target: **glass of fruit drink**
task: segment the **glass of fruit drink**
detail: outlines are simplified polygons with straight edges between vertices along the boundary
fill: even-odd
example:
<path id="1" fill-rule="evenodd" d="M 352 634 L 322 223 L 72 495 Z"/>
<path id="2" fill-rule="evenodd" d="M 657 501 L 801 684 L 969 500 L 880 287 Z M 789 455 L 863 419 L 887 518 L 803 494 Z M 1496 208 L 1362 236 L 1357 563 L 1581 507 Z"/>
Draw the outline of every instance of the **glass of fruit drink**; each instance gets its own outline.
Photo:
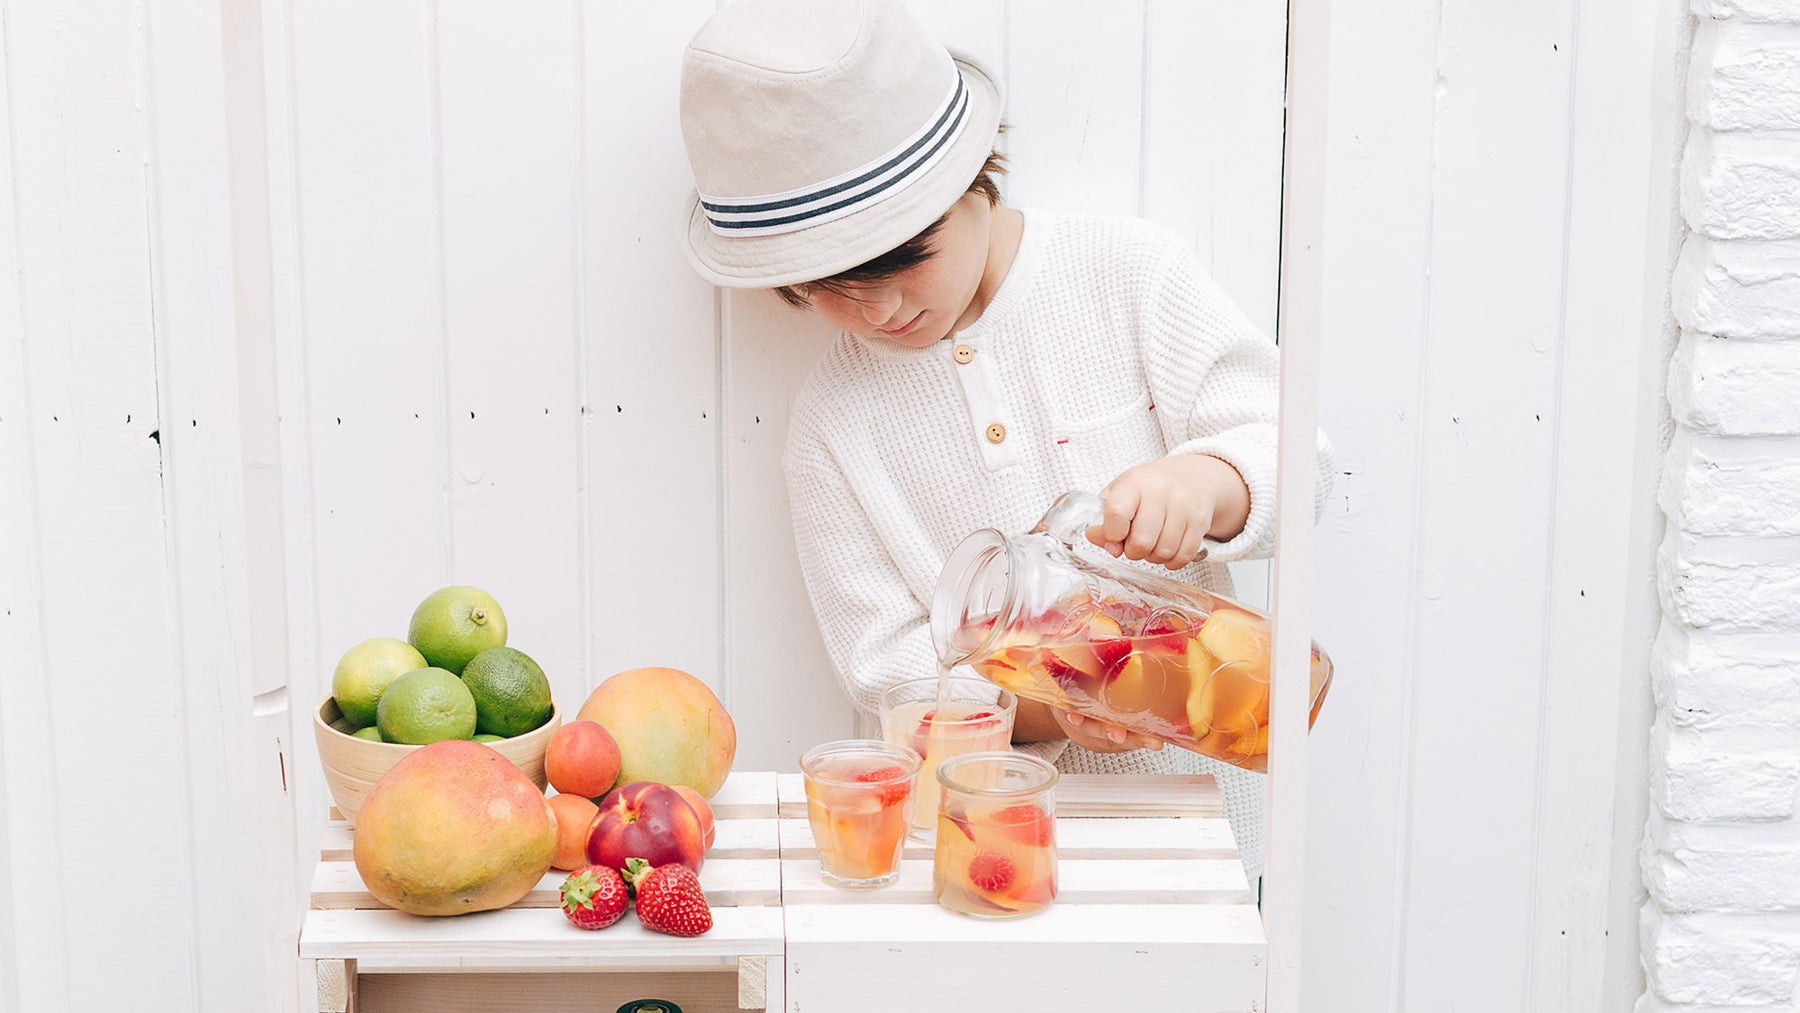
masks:
<path id="1" fill-rule="evenodd" d="M 940 796 L 934 855 L 933 893 L 936 900 L 948 909 L 983 918 L 1008 918 L 1031 914 L 1048 906 L 1056 898 L 1056 857 L 1053 790 L 1059 775 L 1049 763 L 1027 754 L 1008 752 L 975 752 L 947 759 L 937 768 Z"/>
<path id="2" fill-rule="evenodd" d="M 943 700 L 939 701 L 940 678 L 921 678 L 896 684 L 882 694 L 880 714 L 885 741 L 912 751 L 923 760 L 912 818 L 913 835 L 926 840 L 936 826 L 938 799 L 936 768 L 945 758 L 977 751 L 1007 750 L 1010 746 L 1017 699 L 1014 694 L 983 680 L 965 676 L 948 677 Z"/>
<path id="3" fill-rule="evenodd" d="M 810 826 L 819 851 L 823 878 L 834 885 L 850 888 L 878 887 L 892 882 L 898 877 L 901 852 L 905 841 L 921 763 L 914 751 L 876 740 L 840 740 L 813 747 L 801 757 Z"/>

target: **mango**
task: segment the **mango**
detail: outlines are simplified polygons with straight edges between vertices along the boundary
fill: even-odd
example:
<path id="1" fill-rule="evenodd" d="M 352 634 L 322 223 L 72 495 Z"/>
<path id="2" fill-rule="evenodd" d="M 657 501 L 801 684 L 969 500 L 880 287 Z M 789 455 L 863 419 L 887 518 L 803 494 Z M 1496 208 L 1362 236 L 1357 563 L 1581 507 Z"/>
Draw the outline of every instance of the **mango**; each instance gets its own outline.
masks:
<path id="1" fill-rule="evenodd" d="M 710 799 L 723 784 L 735 758 L 736 738 L 734 722 L 707 685 L 689 674 L 673 668 L 647 667 L 616 673 L 596 687 L 581 707 L 576 720 L 597 722 L 610 732 L 619 749 L 621 763 L 618 782 L 652 781 L 670 785 L 686 785 Z"/>
<path id="2" fill-rule="evenodd" d="M 523 898 L 550 868 L 558 843 L 556 818 L 540 789 L 515 765 L 488 746 L 464 740 L 443 740 L 422 747 L 395 764 L 372 788 L 361 809 L 354 828 L 353 857 L 359 873 L 371 893 L 384 904 L 415 915 L 453 915 L 505 907 Z"/>

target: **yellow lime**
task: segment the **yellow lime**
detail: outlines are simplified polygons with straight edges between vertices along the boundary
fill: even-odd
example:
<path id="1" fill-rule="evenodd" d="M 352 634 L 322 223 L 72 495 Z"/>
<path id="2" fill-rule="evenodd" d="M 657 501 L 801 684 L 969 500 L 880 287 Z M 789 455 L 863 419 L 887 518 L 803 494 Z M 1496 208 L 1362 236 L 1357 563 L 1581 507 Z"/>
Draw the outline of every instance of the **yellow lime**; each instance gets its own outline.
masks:
<path id="1" fill-rule="evenodd" d="M 508 647 L 492 647 L 481 652 L 468 662 L 461 676 L 475 699 L 478 731 L 508 737 L 524 733 L 542 725 L 552 714 L 551 690 L 548 680 L 540 666 L 521 651 Z"/>
<path id="2" fill-rule="evenodd" d="M 506 737 L 487 733 L 479 733 L 474 736 L 472 741 L 480 743 L 489 743 L 503 741 Z"/>
<path id="3" fill-rule="evenodd" d="M 468 689 L 456 675 L 440 668 L 422 668 L 401 676 L 391 684 L 378 705 L 377 727 L 384 741 L 409 744 L 426 744 L 446 739 L 469 739 L 475 732 L 476 711 L 473 698 Z"/>
<path id="4" fill-rule="evenodd" d="M 388 686 L 401 675 L 427 665 L 426 659 L 411 644 L 394 638 L 382 637 L 366 640 L 354 646 L 341 657 L 333 673 L 332 694 L 342 714 L 357 728 L 374 725 L 378 700 Z"/>
<path id="5" fill-rule="evenodd" d="M 460 675 L 467 664 L 475 655 L 488 648 L 504 645 L 507 637 L 506 619 L 497 602 L 483 590 L 467 586 L 450 586 L 435 591 L 420 603 L 410 620 L 408 640 L 424 657 L 428 664 Z"/>
<path id="6" fill-rule="evenodd" d="M 377 727 L 373 726 L 370 726 L 358 729 L 353 733 L 353 737 L 379 742 L 384 741 Z"/>

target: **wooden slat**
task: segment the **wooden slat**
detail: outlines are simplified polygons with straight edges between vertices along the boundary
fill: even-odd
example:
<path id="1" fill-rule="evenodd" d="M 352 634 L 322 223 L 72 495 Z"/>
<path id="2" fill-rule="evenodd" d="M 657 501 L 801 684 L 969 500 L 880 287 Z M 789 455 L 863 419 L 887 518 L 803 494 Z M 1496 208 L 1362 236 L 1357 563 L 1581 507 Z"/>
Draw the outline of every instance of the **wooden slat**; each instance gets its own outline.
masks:
<path id="1" fill-rule="evenodd" d="M 715 795 L 707 801 L 716 820 L 737 818 L 765 818 L 774 817 L 779 775 L 772 771 L 733 771 Z"/>
<path id="2" fill-rule="evenodd" d="M 1261 997 L 1264 945 L 1253 905 L 1057 906 L 1027 918 L 997 923 L 959 916 L 935 905 L 804 905 L 788 910 L 789 1009 L 855 1009 L 862 1013 L 907 1013 L 922 1009 L 1141 1009 L 1250 1010 Z M 1145 1003 L 1146 995 L 1179 1000 Z"/>
<path id="3" fill-rule="evenodd" d="M 700 873 L 701 886 L 711 907 L 778 905 L 781 899 L 780 867 L 774 858 L 742 859 L 723 859 L 709 856 Z M 342 861 L 320 862 L 315 870 L 311 887 L 311 906 L 315 909 L 336 909 L 379 908 L 383 906 L 369 891 L 353 863 Z M 554 869 L 544 875 L 526 896 L 509 906 L 516 908 L 549 908 L 558 906 L 560 887 L 569 873 Z"/>
<path id="4" fill-rule="evenodd" d="M 709 857 L 732 858 L 776 858 L 776 841 L 773 835 L 776 821 L 772 819 L 722 819 L 716 821 L 715 845 L 708 853 Z M 326 825 L 321 836 L 321 861 L 352 861 L 353 836 L 350 824 L 334 822 Z"/>
<path id="5" fill-rule="evenodd" d="M 910 905 L 792 905 L 787 912 L 787 936 L 790 944 L 814 944 L 823 942 L 904 944 L 926 942 L 993 945 L 996 949 L 975 962 L 990 968 L 1007 965 L 996 956 L 1014 944 L 1036 945 L 1077 942 L 1099 948 L 1120 944 L 1181 947 L 1196 944 L 1261 947 L 1263 936 L 1254 904 L 1187 905 L 1055 905 L 1028 917 L 996 921 L 963 916 L 933 903 Z M 1097 968 L 1105 964 L 1084 962 L 1081 966 Z"/>
<path id="6" fill-rule="evenodd" d="M 1059 853 L 1063 858 L 1198 858 L 1237 859 L 1238 853 L 1227 822 L 1222 819 L 1211 820 L 1158 818 L 1138 820 L 1057 818 L 1057 838 Z M 804 819 L 780 820 L 781 852 L 784 857 L 812 856 L 817 853 L 808 822 Z M 908 839 L 902 857 L 930 859 L 932 845 Z"/>
<path id="7" fill-rule="evenodd" d="M 700 970 L 690 968 L 673 971 L 610 971 L 603 973 L 562 972 L 554 973 L 364 974 L 359 982 L 359 1000 L 363 1009 L 385 1013 L 441 1013 L 446 1010 L 480 1010 L 484 1013 L 593 1013 L 612 1010 L 632 1000 L 651 997 L 667 1000 L 690 1012 L 762 1008 L 739 1005 L 738 974 L 734 969 Z"/>
<path id="8" fill-rule="evenodd" d="M 1215 778 L 1209 775 L 1090 775 L 1062 774 L 1055 791 L 1056 814 L 1060 817 L 1144 817 L 1148 816 L 1222 818 L 1223 809 Z M 805 818 L 806 804 L 802 774 L 779 774 L 780 815 L 785 818 Z"/>
<path id="9" fill-rule="evenodd" d="M 1057 904 L 1244 904 L 1252 900 L 1242 865 L 1235 859 L 1211 859 L 1073 860 L 1061 855 L 1057 864 Z M 816 858 L 785 859 L 781 864 L 782 902 L 787 906 L 814 904 L 863 904 L 884 905 L 933 903 L 933 863 L 928 858 L 902 860 L 900 880 L 888 886 L 865 891 L 845 890 L 824 881 Z"/>
<path id="10" fill-rule="evenodd" d="M 590 932 L 575 928 L 557 912 L 542 909 L 514 908 L 446 918 L 422 918 L 391 910 L 315 910 L 307 913 L 301 935 L 300 956 L 306 959 L 355 958 L 370 966 L 445 967 L 674 966 L 715 964 L 744 955 L 777 955 L 782 953 L 783 911 L 771 906 L 716 908 L 713 929 L 701 936 L 685 939 L 646 930 L 632 913 L 604 931 Z"/>
<path id="11" fill-rule="evenodd" d="M 772 772 L 734 772 L 709 802 L 715 818 L 716 834 L 714 847 L 708 852 L 708 858 L 772 858 L 776 856 L 773 816 L 776 810 L 777 775 Z M 352 861 L 353 830 L 333 805 L 321 836 L 321 862 Z"/>

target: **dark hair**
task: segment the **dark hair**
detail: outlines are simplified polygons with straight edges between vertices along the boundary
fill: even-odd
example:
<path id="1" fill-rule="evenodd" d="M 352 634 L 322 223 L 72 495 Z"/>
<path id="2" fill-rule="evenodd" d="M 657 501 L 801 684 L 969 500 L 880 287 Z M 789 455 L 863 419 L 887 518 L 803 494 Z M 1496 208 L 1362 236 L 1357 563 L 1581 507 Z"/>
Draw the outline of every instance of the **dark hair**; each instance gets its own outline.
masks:
<path id="1" fill-rule="evenodd" d="M 786 303 L 800 309 L 810 308 L 809 295 L 815 291 L 825 291 L 848 298 L 854 298 L 853 289 L 890 279 L 927 260 L 935 251 L 932 241 L 948 219 L 947 211 L 928 227 L 906 242 L 864 263 L 823 279 L 776 288 L 775 293 Z M 964 193 L 981 195 L 991 207 L 1000 204 L 998 178 L 1006 173 L 1005 157 L 997 151 L 992 151 Z"/>

